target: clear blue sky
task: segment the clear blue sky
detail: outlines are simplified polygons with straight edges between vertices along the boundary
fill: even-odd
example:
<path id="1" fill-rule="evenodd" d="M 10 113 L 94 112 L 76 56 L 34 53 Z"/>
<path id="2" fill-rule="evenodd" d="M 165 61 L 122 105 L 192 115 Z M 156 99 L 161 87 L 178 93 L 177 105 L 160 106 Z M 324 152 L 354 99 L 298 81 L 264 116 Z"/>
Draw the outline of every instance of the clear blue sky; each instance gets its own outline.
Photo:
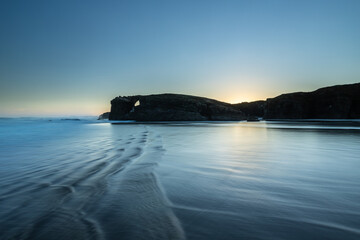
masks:
<path id="1" fill-rule="evenodd" d="M 97 114 L 110 109 L 110 99 L 119 95 L 145 94 L 170 92 L 204 96 L 230 102 L 250 101 L 275 96 L 285 92 L 313 90 L 323 86 L 360 82 L 360 0 L 317 1 L 259 0 L 212 1 L 208 0 L 176 1 L 99 1 L 53 0 L 34 1 L 1 0 L 0 7 L 0 116 L 15 116 L 67 114 Z"/>

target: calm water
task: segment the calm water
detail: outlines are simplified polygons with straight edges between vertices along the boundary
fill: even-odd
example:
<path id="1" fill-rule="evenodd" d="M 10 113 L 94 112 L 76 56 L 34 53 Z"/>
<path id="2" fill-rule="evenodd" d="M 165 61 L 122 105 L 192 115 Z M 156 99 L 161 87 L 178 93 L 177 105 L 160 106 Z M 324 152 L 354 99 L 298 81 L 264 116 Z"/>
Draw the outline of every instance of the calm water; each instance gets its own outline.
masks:
<path id="1" fill-rule="evenodd" d="M 356 124 L 263 122 L 251 123 L 210 123 L 114 124 L 87 120 L 73 121 L 38 119 L 0 119 L 0 239 L 212 239 L 360 239 L 360 127 Z"/>

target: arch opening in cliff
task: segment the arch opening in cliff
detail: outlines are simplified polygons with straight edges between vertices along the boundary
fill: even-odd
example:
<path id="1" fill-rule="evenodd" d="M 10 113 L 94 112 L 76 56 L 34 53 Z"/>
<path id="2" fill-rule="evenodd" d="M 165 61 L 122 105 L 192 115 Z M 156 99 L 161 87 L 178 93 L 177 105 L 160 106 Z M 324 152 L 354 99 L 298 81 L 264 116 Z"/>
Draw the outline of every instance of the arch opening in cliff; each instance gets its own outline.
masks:
<path id="1" fill-rule="evenodd" d="M 130 112 L 131 113 L 133 113 L 134 112 L 136 107 L 140 106 L 140 100 L 137 100 L 134 104 Z"/>

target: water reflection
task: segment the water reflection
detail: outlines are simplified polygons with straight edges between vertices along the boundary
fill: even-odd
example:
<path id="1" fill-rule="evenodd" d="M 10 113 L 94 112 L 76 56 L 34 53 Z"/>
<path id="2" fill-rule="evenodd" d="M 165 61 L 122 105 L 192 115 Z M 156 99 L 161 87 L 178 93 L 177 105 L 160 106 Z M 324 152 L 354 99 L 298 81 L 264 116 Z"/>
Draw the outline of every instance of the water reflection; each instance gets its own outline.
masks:
<path id="1" fill-rule="evenodd" d="M 205 239 L 359 239 L 360 200 L 360 130 L 356 124 L 293 122 L 260 122 L 202 123 L 114 124 L 77 121 L 62 121 L 29 120 L 0 122 L 0 234 L 0 239 Z"/>

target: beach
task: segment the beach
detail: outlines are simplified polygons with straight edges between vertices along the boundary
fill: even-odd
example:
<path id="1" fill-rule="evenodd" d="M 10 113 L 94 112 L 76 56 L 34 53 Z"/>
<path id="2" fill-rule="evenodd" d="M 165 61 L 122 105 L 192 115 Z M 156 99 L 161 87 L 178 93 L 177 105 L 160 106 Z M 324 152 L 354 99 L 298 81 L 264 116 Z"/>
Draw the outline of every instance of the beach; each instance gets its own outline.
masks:
<path id="1" fill-rule="evenodd" d="M 360 235 L 360 160 L 360 128 L 357 123 L 271 122 L 164 122 L 155 124 L 127 122 L 117 124 L 89 119 L 75 120 L 36 118 L 0 119 L 0 239 L 329 239 L 359 239 Z"/>

